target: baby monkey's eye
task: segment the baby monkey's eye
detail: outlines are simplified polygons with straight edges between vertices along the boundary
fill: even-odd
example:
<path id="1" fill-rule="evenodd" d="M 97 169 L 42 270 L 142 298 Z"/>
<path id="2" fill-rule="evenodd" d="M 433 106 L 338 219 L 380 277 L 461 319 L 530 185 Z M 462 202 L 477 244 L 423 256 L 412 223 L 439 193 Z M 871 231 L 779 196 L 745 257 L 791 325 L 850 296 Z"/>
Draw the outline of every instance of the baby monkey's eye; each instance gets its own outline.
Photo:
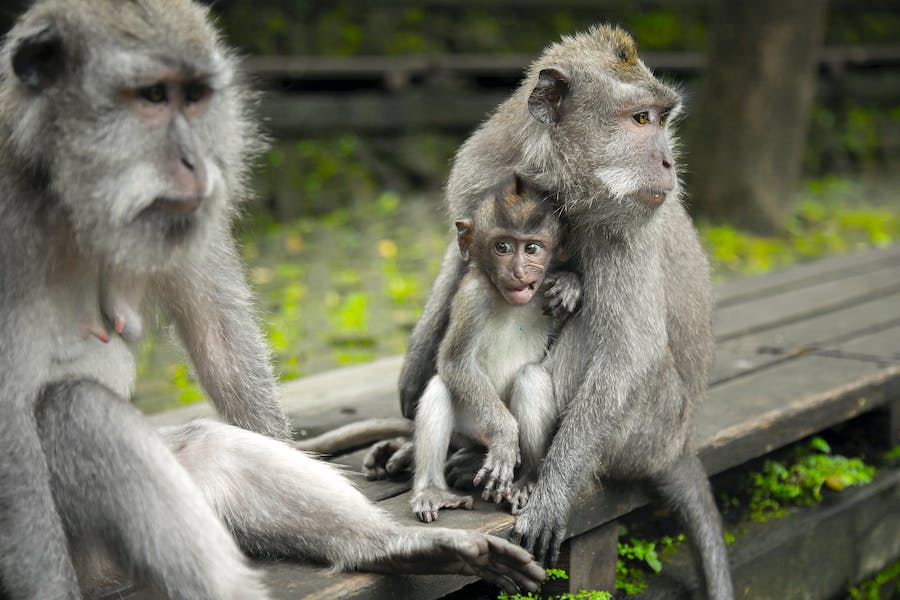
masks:
<path id="1" fill-rule="evenodd" d="M 513 248 L 511 243 L 507 241 L 498 241 L 495 245 L 495 251 L 499 254 L 506 254 L 512 252 Z"/>
<path id="2" fill-rule="evenodd" d="M 525 253 L 531 255 L 540 255 L 544 248 L 540 244 L 534 243 L 527 243 L 524 248 Z"/>
<path id="3" fill-rule="evenodd" d="M 156 104 L 167 102 L 167 94 L 165 86 L 163 83 L 157 83 L 152 85 L 140 88 L 137 91 L 137 96 L 148 102 Z"/>
<path id="4" fill-rule="evenodd" d="M 635 122 L 640 125 L 647 125 L 650 121 L 649 113 L 646 111 L 645 111 L 634 114 L 632 118 Z"/>

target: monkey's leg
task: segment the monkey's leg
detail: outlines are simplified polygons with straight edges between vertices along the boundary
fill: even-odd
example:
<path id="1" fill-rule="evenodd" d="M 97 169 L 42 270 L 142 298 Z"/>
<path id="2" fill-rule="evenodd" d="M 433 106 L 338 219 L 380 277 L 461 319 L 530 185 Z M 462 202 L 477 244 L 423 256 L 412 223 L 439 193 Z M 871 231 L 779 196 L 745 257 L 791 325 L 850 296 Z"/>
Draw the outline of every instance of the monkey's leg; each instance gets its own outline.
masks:
<path id="1" fill-rule="evenodd" d="M 539 474 L 540 464 L 548 447 L 561 410 L 556 401 L 550 374 L 540 365 L 530 364 L 524 366 L 519 372 L 514 382 L 510 400 L 510 410 L 519 424 L 519 442 L 522 455 L 522 466 L 518 480 L 514 484 L 509 500 L 512 514 L 517 514 L 526 504 Z"/>
<path id="2" fill-rule="evenodd" d="M 162 435 L 202 490 L 209 504 L 215 507 L 245 549 L 252 554 L 273 557 L 305 558 L 327 562 L 343 570 L 365 569 L 384 572 L 473 574 L 489 580 L 506 590 L 535 589 L 544 574 L 527 553 L 504 540 L 471 531 L 399 526 L 370 502 L 331 465 L 293 449 L 288 444 L 232 426 L 208 420 L 198 420 L 181 427 L 161 429 Z"/>
<path id="3" fill-rule="evenodd" d="M 0 598 L 7 600 L 41 599 L 74 600 L 80 597 L 76 575 L 69 557 L 67 541 L 48 483 L 49 474 L 30 404 L 27 409 L 16 405 L 12 398 L 0 398 L 0 440 L 3 456 L 0 462 L 0 583 Z"/>
<path id="4" fill-rule="evenodd" d="M 659 492 L 663 499 L 674 508 L 688 531 L 689 536 L 701 560 L 709 600 L 732 600 L 733 590 L 721 518 L 716 506 L 707 476 L 697 455 L 689 454 L 684 456 L 656 480 Z"/>
<path id="5" fill-rule="evenodd" d="M 448 488 L 444 474 L 444 468 L 451 437 L 456 422 L 455 410 L 449 390 L 438 376 L 433 376 L 417 406 L 414 437 L 415 471 L 411 506 L 413 511 L 421 521 L 428 523 L 437 519 L 439 510 L 443 508 L 451 509 L 461 507 L 470 510 L 473 506 L 473 497 L 454 494 Z"/>
<path id="6" fill-rule="evenodd" d="M 61 515 L 73 539 L 101 537 L 114 557 L 125 557 L 122 567 L 172 599 L 249 600 L 268 597 L 255 572 L 250 569 L 235 543 L 186 472 L 137 410 L 105 387 L 86 380 L 68 380 L 48 386 L 36 411 L 41 436 L 51 473 L 51 483 Z"/>

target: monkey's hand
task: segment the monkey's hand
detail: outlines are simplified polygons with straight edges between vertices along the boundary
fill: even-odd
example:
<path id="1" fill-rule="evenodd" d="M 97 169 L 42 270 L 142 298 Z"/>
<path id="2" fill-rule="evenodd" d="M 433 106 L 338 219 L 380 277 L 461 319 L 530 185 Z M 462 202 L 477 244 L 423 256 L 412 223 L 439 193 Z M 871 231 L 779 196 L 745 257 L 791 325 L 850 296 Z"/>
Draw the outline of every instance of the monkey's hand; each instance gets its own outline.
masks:
<path id="1" fill-rule="evenodd" d="M 570 506 L 564 495 L 551 493 L 539 483 L 535 487 L 526 507 L 519 512 L 510 538 L 533 554 L 539 562 L 552 566 L 557 562 L 561 544 L 564 539 Z"/>
<path id="2" fill-rule="evenodd" d="M 511 514 L 516 515 L 520 513 L 527 504 L 535 484 L 534 480 L 527 478 L 521 478 L 513 483 L 512 490 L 509 498 Z"/>
<path id="3" fill-rule="evenodd" d="M 543 294 L 546 300 L 544 312 L 556 318 L 564 317 L 577 311 L 580 307 L 580 301 L 582 293 L 582 285 L 580 276 L 573 272 L 567 271 L 558 271 L 547 276 L 545 282 L 549 289 Z"/>
<path id="4" fill-rule="evenodd" d="M 485 449 L 480 446 L 471 446 L 456 451 L 448 458 L 445 464 L 445 477 L 449 486 L 455 489 L 474 489 L 473 479 L 484 463 L 485 457 Z"/>
<path id="5" fill-rule="evenodd" d="M 439 510 L 443 508 L 452 509 L 461 507 L 467 510 L 472 510 L 474 502 L 471 495 L 458 495 L 445 488 L 431 486 L 415 493 L 411 501 L 411 508 L 421 522 L 429 523 L 437 519 Z"/>
<path id="6" fill-rule="evenodd" d="M 488 451 L 482 467 L 476 474 L 473 480 L 474 485 L 478 486 L 486 477 L 486 481 L 482 495 L 483 499 L 499 504 L 503 500 L 510 497 L 515 467 L 521 462 L 517 437 L 507 438 L 503 441 L 496 440 Z"/>
<path id="7" fill-rule="evenodd" d="M 370 570 L 389 573 L 445 573 L 478 576 L 496 585 L 508 593 L 535 592 L 546 577 L 546 573 L 525 550 L 503 539 L 468 530 L 437 528 L 409 527 L 404 529 L 403 538 L 389 545 L 389 555 L 360 564 L 360 570 Z"/>
<path id="8" fill-rule="evenodd" d="M 414 453 L 413 441 L 403 437 L 398 437 L 392 439 L 380 441 L 372 445 L 364 458 L 362 468 L 363 473 L 368 480 L 384 479 L 391 476 L 396 476 L 411 469 Z"/>

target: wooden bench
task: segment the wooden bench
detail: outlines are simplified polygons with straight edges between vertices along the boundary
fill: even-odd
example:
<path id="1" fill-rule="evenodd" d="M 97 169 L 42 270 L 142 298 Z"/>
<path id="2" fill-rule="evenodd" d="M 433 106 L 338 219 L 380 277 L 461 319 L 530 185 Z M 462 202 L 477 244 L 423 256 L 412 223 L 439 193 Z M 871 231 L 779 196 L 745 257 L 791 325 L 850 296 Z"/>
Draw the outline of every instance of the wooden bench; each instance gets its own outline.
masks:
<path id="1" fill-rule="evenodd" d="M 709 474 L 718 473 L 860 414 L 877 410 L 885 412 L 883 441 L 893 444 L 900 440 L 900 245 L 887 248 L 835 257 L 799 265 L 764 276 L 739 280 L 717 287 L 714 326 L 717 344 L 709 397 L 697 415 L 697 446 Z M 311 435 L 361 418 L 400 416 L 395 383 L 402 359 L 395 357 L 291 382 L 283 387 L 283 399 L 300 435 Z M 385 576 L 369 574 L 328 574 L 315 567 L 286 562 L 265 565 L 267 583 L 276 599 L 425 599 L 442 597 L 474 580 L 458 576 Z M 577 504 L 570 519 L 568 563 L 572 589 L 603 586 L 614 576 L 618 518 L 649 501 L 639 486 L 613 486 L 602 492 L 587 491 Z M 473 511 L 443 511 L 439 521 L 442 526 L 470 528 L 505 536 L 514 520 L 504 509 L 478 501 Z M 402 523 L 418 523 L 409 508 L 409 481 L 367 481 L 356 475 L 360 489 Z M 212 411 L 203 404 L 151 417 L 158 424 L 176 423 Z M 334 459 L 359 474 L 363 449 Z M 896 491 L 900 478 L 895 476 L 887 483 Z"/>

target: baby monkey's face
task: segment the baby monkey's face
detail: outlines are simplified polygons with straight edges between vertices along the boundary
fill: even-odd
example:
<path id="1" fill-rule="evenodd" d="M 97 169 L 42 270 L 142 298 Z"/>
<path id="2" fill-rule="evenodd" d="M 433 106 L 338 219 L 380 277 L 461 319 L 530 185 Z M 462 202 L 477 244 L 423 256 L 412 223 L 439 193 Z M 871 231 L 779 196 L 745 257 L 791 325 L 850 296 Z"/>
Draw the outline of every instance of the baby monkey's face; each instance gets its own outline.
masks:
<path id="1" fill-rule="evenodd" d="M 490 276 L 491 280 L 506 301 L 513 305 L 523 305 L 529 303 L 542 284 L 552 255 L 553 245 L 551 240 L 541 236 L 532 237 L 519 235 L 515 232 L 505 231 L 494 231 L 489 237 L 489 242 L 478 257 L 483 261 L 482 267 Z"/>

